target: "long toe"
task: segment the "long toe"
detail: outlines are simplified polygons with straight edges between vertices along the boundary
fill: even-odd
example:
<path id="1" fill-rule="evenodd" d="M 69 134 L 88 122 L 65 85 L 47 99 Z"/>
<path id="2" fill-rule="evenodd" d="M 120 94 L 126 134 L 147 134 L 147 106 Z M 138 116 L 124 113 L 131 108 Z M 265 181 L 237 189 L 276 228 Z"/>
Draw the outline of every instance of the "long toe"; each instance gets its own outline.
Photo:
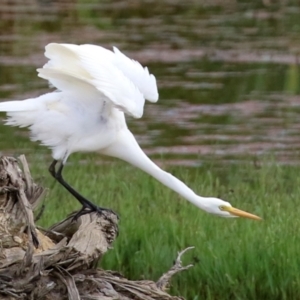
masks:
<path id="1" fill-rule="evenodd" d="M 93 210 L 88 207 L 83 206 L 72 218 L 72 222 L 76 222 L 79 218 L 80 217 L 86 214 L 93 212 Z"/>
<path id="2" fill-rule="evenodd" d="M 118 220 L 120 219 L 118 214 L 116 212 L 109 208 L 106 208 L 97 206 L 97 212 L 102 215 L 106 218 L 107 218 L 107 213 L 110 214 L 112 214 L 116 216 Z"/>
<path id="3" fill-rule="evenodd" d="M 118 214 L 111 209 L 99 207 L 93 204 L 92 205 L 84 206 L 72 217 L 73 221 L 77 221 L 79 217 L 83 216 L 83 215 L 91 213 L 96 212 L 100 215 L 104 216 L 106 219 L 108 216 L 108 214 L 114 214 L 117 218 L 119 221 L 119 217 Z"/>
<path id="4" fill-rule="evenodd" d="M 95 211 L 100 214 L 105 215 L 106 215 L 105 212 L 106 212 L 116 215 L 118 219 L 119 219 L 119 218 L 118 214 L 111 209 L 107 208 L 100 207 L 93 204 L 94 203 L 89 203 L 89 204 L 88 208 L 92 211 Z"/>
<path id="5" fill-rule="evenodd" d="M 116 212 L 111 209 L 107 208 L 103 208 L 99 207 L 97 208 L 100 209 L 100 213 L 104 214 L 103 213 L 104 211 L 110 213 L 110 214 L 114 214 L 117 218 L 119 221 L 119 216 Z"/>

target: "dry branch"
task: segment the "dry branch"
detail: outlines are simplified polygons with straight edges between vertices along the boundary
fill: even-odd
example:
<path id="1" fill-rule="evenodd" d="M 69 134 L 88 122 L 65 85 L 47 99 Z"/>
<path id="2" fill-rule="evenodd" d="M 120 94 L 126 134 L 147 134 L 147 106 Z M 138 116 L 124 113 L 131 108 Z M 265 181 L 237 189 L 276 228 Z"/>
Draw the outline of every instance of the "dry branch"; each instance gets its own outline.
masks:
<path id="1" fill-rule="evenodd" d="M 182 266 L 181 258 L 183 254 L 189 250 L 194 249 L 194 247 L 189 247 L 179 252 L 176 260 L 173 266 L 169 271 L 162 275 L 160 279 L 156 282 L 157 287 L 162 290 L 165 290 L 168 286 L 172 277 L 173 276 L 178 273 L 193 267 L 192 263 L 186 266 Z"/>
<path id="2" fill-rule="evenodd" d="M 48 229 L 37 228 L 35 224 L 32 209 L 37 207 L 45 194 L 45 189 L 34 183 L 31 177 L 28 165 L 24 156 L 19 157 L 23 171 L 19 168 L 18 161 L 11 157 L 0 157 L 0 164 L 0 299 L 28 299 L 32 300 L 45 299 L 64 299 L 77 300 L 81 299 L 116 300 L 140 299 L 145 300 L 173 300 L 182 298 L 170 296 L 164 291 L 172 276 L 179 271 L 185 270 L 191 266 L 182 267 L 180 258 L 183 253 L 190 248 L 180 252 L 174 266 L 155 283 L 151 281 L 130 281 L 115 272 L 94 269 L 98 262 L 110 248 L 118 233 L 118 219 L 111 211 L 103 214 L 92 213 L 81 216 L 75 222 L 72 214 L 62 221 L 52 226 Z"/>

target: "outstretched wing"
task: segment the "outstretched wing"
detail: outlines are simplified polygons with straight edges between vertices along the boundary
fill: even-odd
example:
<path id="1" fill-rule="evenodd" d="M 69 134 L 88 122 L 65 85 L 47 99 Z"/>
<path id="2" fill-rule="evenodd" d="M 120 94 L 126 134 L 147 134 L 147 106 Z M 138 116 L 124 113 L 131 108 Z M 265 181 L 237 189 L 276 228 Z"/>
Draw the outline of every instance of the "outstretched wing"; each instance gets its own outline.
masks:
<path id="1" fill-rule="evenodd" d="M 38 69 L 39 76 L 46 79 L 57 88 L 61 90 L 65 89 L 66 81 L 62 87 L 61 82 L 57 82 L 53 75 L 49 76 L 46 70 L 54 70 L 58 73 L 74 77 L 88 83 L 93 86 L 119 109 L 137 118 L 142 117 L 145 98 L 157 102 L 158 96 L 155 77 L 148 72 L 147 68 L 144 69 L 140 64 L 130 59 L 116 49 L 114 53 L 102 47 L 91 45 L 53 44 L 46 45 L 46 50 L 45 54 L 50 60 L 42 69 Z"/>
<path id="2" fill-rule="evenodd" d="M 117 48 L 113 47 L 115 55 L 114 63 L 138 88 L 142 93 L 147 100 L 151 102 L 157 102 L 158 98 L 158 92 L 157 87 L 156 80 L 154 75 L 149 73 L 148 67 L 143 68 L 140 63 L 136 61 L 129 58 L 125 55 Z"/>
<path id="3" fill-rule="evenodd" d="M 57 44 L 51 43 L 46 48 L 46 56 L 50 57 L 54 50 L 60 47 L 65 49 L 61 51 L 70 50 L 72 53 L 82 57 L 92 59 L 95 65 L 100 62 L 103 61 L 109 62 L 119 69 L 125 76 L 131 80 L 133 84 L 137 87 L 146 99 L 152 102 L 156 102 L 158 99 L 158 92 L 157 87 L 156 80 L 153 74 L 150 74 L 147 67 L 143 68 L 141 64 L 134 60 L 129 58 L 125 55 L 117 48 L 113 47 L 114 52 L 111 51 L 99 46 L 88 44 L 81 45 L 65 44 Z M 59 63 L 63 65 L 68 61 L 68 57 Z M 54 56 L 54 60 L 56 59 Z"/>
<path id="4" fill-rule="evenodd" d="M 136 118 L 140 118 L 143 113 L 143 107 L 144 99 L 141 93 L 135 88 L 131 82 L 127 80 L 118 70 L 112 70 L 110 66 L 102 66 L 97 75 L 97 79 L 84 77 L 81 74 L 77 75 L 70 72 L 53 69 L 38 69 L 39 76 L 47 80 L 58 89 L 66 93 L 76 94 L 78 99 L 80 94 L 82 101 L 85 101 L 85 92 L 78 87 L 85 83 L 89 90 L 99 94 L 99 99 L 105 100 L 113 104 L 117 108 L 131 115 Z M 81 85 L 76 85 L 76 82 L 81 82 Z M 105 72 L 106 68 L 110 72 Z"/>

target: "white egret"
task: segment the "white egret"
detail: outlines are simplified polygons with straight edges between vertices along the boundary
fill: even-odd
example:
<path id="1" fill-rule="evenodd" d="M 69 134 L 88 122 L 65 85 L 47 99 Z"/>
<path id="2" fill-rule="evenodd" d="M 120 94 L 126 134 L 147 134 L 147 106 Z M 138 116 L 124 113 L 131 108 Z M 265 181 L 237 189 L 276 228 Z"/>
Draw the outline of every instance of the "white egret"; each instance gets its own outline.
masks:
<path id="1" fill-rule="evenodd" d="M 137 118 L 142 117 L 145 99 L 155 103 L 158 99 L 158 94 L 155 76 L 151 74 L 137 62 L 129 58 L 114 47 L 112 51 L 93 45 L 80 45 L 51 43 L 47 45 L 45 55 L 50 60 L 38 72 L 38 76 L 49 81 L 57 90 L 35 98 L 19 101 L 0 102 L 0 110 L 8 113 L 7 125 L 29 127 L 31 134 L 31 140 L 40 142 L 52 150 L 53 161 L 49 169 L 52 176 L 70 192 L 83 206 L 80 214 L 93 210 L 100 212 L 103 208 L 98 207 L 74 190 L 62 177 L 62 170 L 70 154 L 77 152 L 88 152 L 93 151 L 106 155 L 119 158 L 141 169 L 201 209 L 209 213 L 223 217 L 242 217 L 259 220 L 258 216 L 233 208 L 230 203 L 217 198 L 199 196 L 181 181 L 169 173 L 161 169 L 147 157 L 126 125 L 124 113 Z M 60 162 L 58 170 L 54 167 Z"/>

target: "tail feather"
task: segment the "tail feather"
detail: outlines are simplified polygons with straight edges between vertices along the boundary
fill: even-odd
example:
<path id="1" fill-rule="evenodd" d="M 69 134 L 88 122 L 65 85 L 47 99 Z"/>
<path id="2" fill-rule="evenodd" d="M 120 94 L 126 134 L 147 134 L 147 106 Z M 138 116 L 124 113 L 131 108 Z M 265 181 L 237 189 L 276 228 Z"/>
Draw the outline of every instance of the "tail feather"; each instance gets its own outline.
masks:
<path id="1" fill-rule="evenodd" d="M 40 113 L 36 111 L 36 112 L 28 114 L 28 113 L 23 111 L 21 112 L 7 112 L 7 118 L 5 121 L 5 125 L 16 126 L 22 127 L 26 127 L 31 126 L 36 118 L 37 118 L 39 114 Z"/>
<path id="2" fill-rule="evenodd" d="M 19 112 L 26 111 L 37 110 L 38 106 L 36 99 L 27 99 L 29 100 L 19 101 L 14 101 L 0 102 L 0 111 L 3 112 Z"/>
<path id="3" fill-rule="evenodd" d="M 5 124 L 15 126 L 26 127 L 34 124 L 37 119 L 41 114 L 43 112 L 47 110 L 46 106 L 48 102 L 55 100 L 59 95 L 55 93 L 49 93 L 36 98 L 32 98 L 25 100 L 18 101 L 18 100 L 14 101 L 0 102 L 0 112 L 6 112 L 8 117 Z"/>

